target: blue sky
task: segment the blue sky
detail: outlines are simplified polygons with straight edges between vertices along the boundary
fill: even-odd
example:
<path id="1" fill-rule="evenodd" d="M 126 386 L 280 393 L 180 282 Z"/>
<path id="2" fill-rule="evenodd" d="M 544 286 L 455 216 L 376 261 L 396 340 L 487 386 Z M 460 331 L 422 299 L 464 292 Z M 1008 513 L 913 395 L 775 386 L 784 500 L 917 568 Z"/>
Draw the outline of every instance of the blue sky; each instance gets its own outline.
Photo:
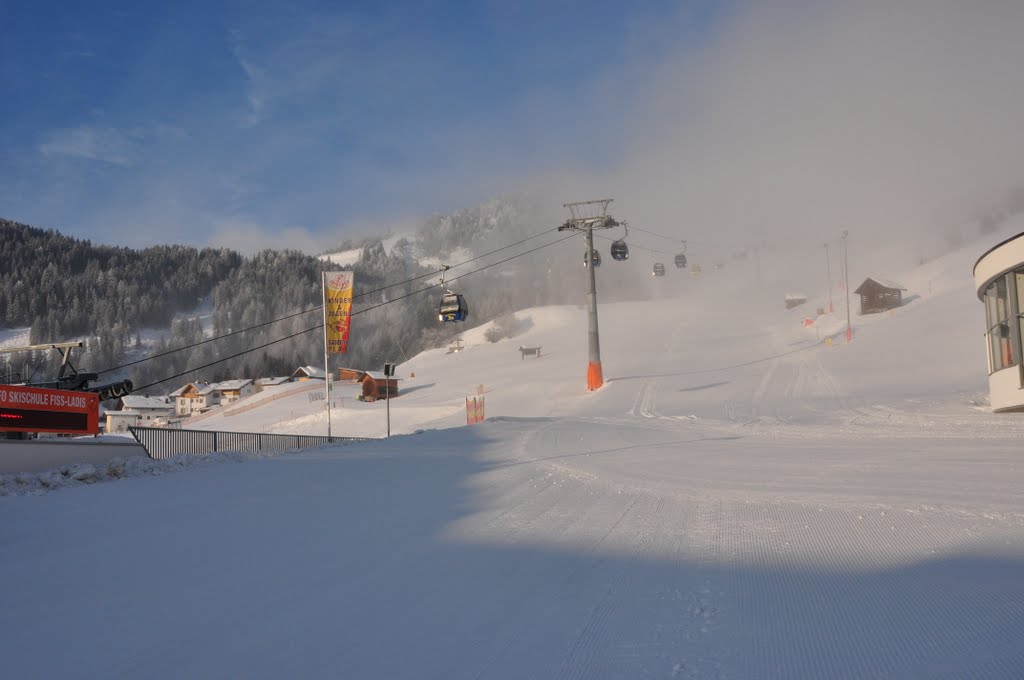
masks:
<path id="1" fill-rule="evenodd" d="M 636 119 L 634 108 L 651 84 L 647 75 L 668 57 L 702 44 L 723 12 L 716 2 L 270 2 L 7 2 L 0 6 L 0 216 L 101 242 L 138 246 L 164 242 L 223 243 L 239 247 L 277 238 L 307 249 L 329 245 L 352 233 L 473 204 L 503 191 L 515 191 L 523 178 L 574 166 L 597 168 L 615 163 Z"/>

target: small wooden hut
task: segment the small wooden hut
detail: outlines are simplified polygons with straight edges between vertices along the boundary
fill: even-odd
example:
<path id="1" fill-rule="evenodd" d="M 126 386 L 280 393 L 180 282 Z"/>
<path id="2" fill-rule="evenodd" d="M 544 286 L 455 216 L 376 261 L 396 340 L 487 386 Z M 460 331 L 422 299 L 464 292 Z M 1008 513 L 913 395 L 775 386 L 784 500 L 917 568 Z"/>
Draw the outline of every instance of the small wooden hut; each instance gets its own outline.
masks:
<path id="1" fill-rule="evenodd" d="M 311 379 L 316 379 L 325 380 L 325 374 L 324 369 L 312 366 L 303 366 L 295 370 L 291 375 L 291 381 L 305 381 Z"/>
<path id="2" fill-rule="evenodd" d="M 367 371 L 362 381 L 362 395 L 364 401 L 374 401 L 378 399 L 393 398 L 399 395 L 397 382 L 398 378 L 385 376 L 383 372 L 373 371 Z"/>
<path id="3" fill-rule="evenodd" d="M 785 308 L 788 310 L 797 307 L 806 303 L 807 297 L 805 294 L 795 293 L 785 294 Z"/>
<path id="4" fill-rule="evenodd" d="M 882 312 L 902 306 L 902 292 L 908 290 L 900 284 L 884 279 L 868 277 L 853 293 L 860 296 L 861 308 L 860 315 Z"/>
<path id="5" fill-rule="evenodd" d="M 338 368 L 338 381 L 347 382 L 361 383 L 366 375 L 366 371 L 352 368 Z"/>

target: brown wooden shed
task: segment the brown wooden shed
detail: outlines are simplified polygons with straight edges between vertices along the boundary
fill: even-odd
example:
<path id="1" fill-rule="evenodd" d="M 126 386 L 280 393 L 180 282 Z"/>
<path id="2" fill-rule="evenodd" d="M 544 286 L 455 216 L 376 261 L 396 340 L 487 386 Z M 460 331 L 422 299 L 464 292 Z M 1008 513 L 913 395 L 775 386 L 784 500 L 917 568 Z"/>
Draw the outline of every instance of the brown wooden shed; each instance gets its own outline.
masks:
<path id="1" fill-rule="evenodd" d="M 398 378 L 385 376 L 383 372 L 373 371 L 367 371 L 362 381 L 362 396 L 365 401 L 374 401 L 378 399 L 389 398 L 393 398 L 399 395 L 397 382 Z"/>
<path id="2" fill-rule="evenodd" d="M 362 382 L 366 375 L 366 371 L 350 368 L 338 368 L 338 380 L 345 382 Z"/>
<path id="3" fill-rule="evenodd" d="M 884 279 L 868 277 L 853 293 L 860 296 L 861 306 L 860 314 L 879 313 L 902 306 L 902 292 L 908 290 L 897 283 Z"/>
<path id="4" fill-rule="evenodd" d="M 785 308 L 788 310 L 797 307 L 806 303 L 807 299 L 806 295 L 797 293 L 785 295 Z"/>

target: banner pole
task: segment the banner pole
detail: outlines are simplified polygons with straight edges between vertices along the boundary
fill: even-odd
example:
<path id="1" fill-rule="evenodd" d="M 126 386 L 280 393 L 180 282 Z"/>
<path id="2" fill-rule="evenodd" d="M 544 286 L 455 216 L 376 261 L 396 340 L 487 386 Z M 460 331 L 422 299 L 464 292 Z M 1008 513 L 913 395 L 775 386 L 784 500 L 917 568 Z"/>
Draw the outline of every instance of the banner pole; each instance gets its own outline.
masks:
<path id="1" fill-rule="evenodd" d="M 331 384 L 328 360 L 328 340 L 326 282 L 326 271 L 322 271 L 323 318 L 324 338 L 324 356 L 325 378 L 325 398 L 327 413 L 327 433 L 328 437 L 332 436 L 331 415 L 331 409 L 330 405 L 331 397 L 330 390 Z"/>

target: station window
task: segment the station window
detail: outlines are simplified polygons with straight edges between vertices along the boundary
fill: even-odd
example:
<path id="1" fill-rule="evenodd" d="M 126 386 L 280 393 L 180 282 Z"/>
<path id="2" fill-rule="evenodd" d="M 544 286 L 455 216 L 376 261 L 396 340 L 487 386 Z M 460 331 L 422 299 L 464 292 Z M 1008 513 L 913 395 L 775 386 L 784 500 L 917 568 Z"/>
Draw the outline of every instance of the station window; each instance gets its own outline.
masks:
<path id="1" fill-rule="evenodd" d="M 1016 321 L 1019 333 L 1018 337 L 1024 340 L 1024 269 L 1014 271 L 1013 275 L 1017 302 L 1017 317 Z M 1018 357 L 1024 355 L 1024 351 L 1018 353 Z M 1018 347 L 1018 351 L 1023 348 Z"/>
<path id="2" fill-rule="evenodd" d="M 1011 342 L 1009 308 L 1009 296 L 1007 288 L 1007 277 L 999 277 L 987 290 L 985 296 L 985 302 L 988 330 L 987 334 L 991 361 L 992 371 L 995 372 L 1014 365 L 1014 359 Z M 1014 274 L 1020 277 L 1024 277 L 1024 272 Z M 1018 318 L 1016 323 L 1021 323 L 1022 319 Z"/>

